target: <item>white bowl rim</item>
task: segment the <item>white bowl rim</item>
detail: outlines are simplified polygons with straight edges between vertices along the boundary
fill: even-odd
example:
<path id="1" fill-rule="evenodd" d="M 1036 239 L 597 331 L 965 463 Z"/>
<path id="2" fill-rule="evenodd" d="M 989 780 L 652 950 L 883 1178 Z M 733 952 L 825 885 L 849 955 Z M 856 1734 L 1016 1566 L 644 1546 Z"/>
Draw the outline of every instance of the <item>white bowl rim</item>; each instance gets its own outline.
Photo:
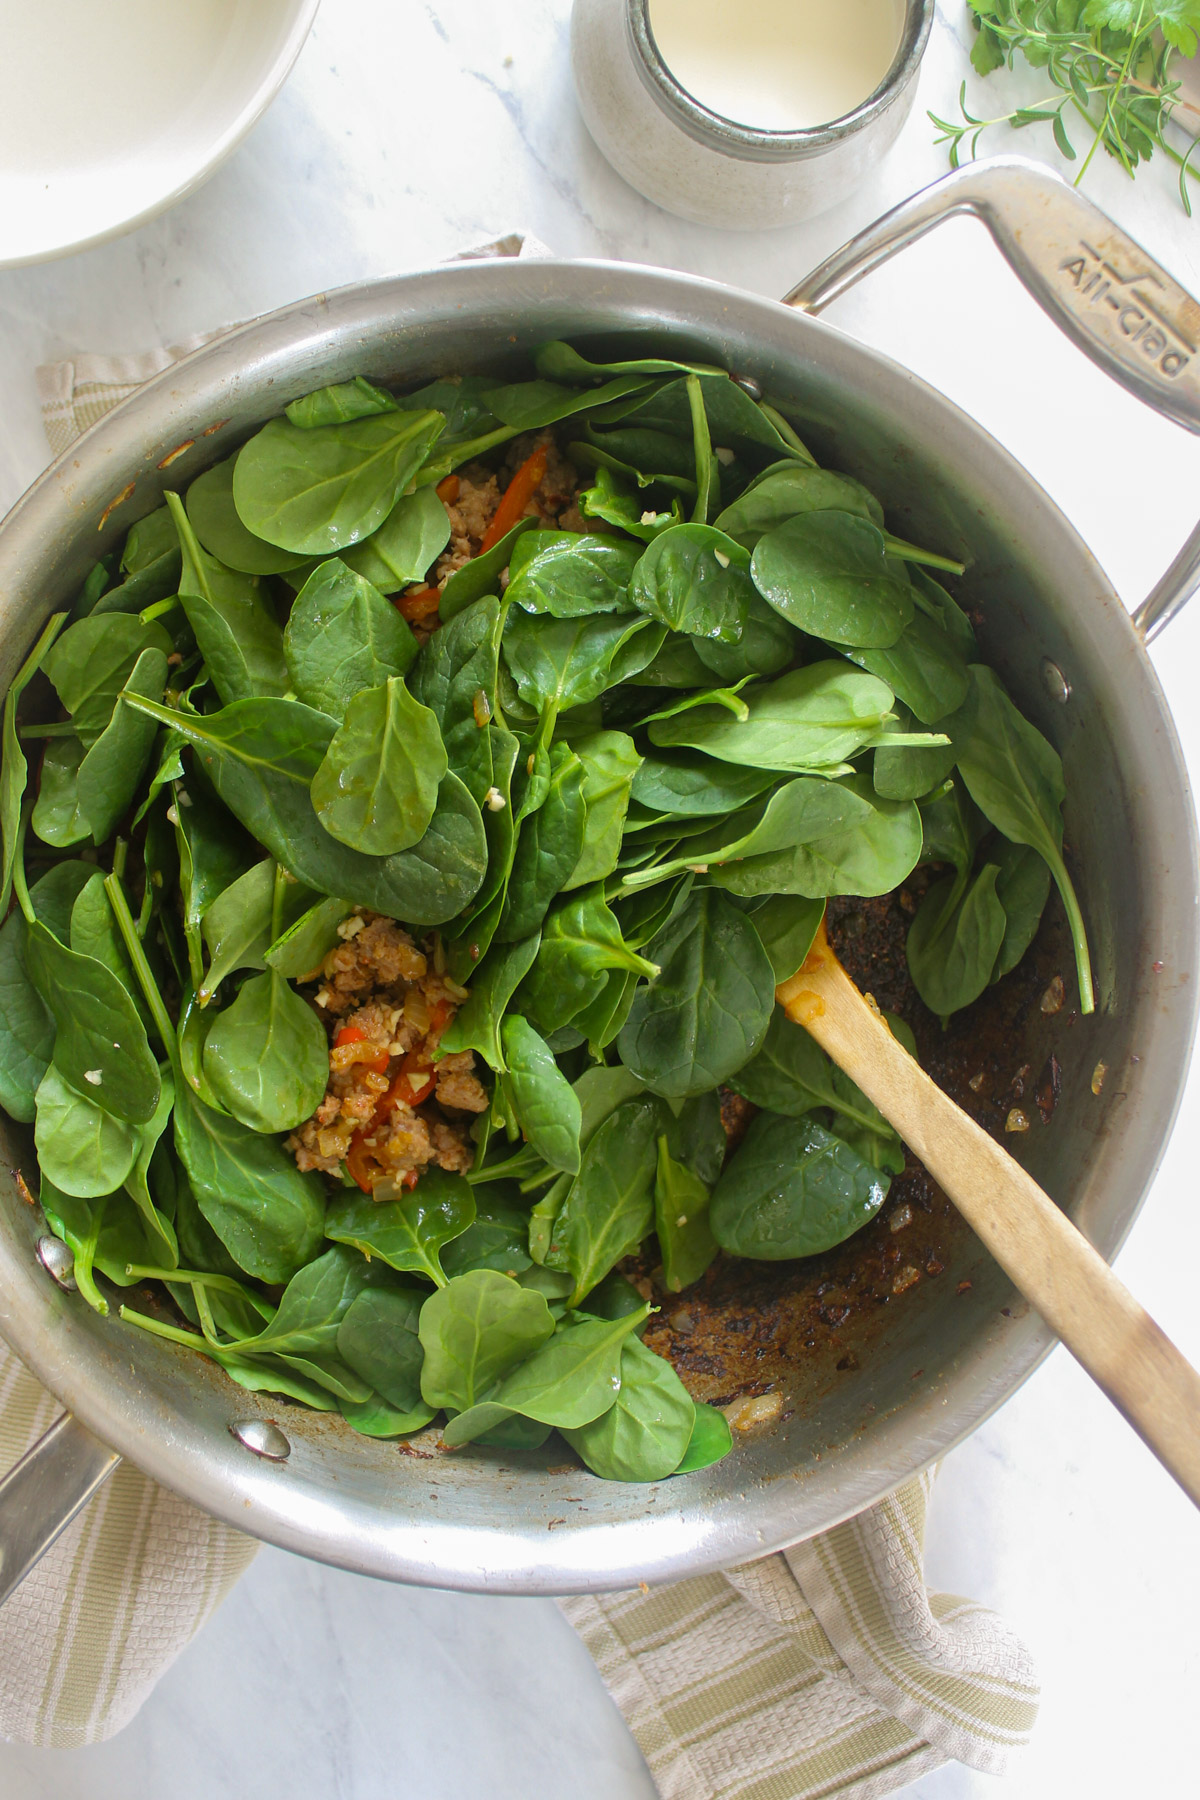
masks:
<path id="1" fill-rule="evenodd" d="M 110 222 L 98 231 L 57 245 L 14 255 L 5 254 L 0 238 L 0 270 L 24 267 L 65 257 L 115 240 L 161 214 L 199 188 L 235 150 L 266 111 L 283 86 L 312 28 L 321 0 L 292 0 L 294 18 L 270 65 L 264 71 L 253 96 L 213 142 L 203 163 L 182 181 L 137 212 Z"/>

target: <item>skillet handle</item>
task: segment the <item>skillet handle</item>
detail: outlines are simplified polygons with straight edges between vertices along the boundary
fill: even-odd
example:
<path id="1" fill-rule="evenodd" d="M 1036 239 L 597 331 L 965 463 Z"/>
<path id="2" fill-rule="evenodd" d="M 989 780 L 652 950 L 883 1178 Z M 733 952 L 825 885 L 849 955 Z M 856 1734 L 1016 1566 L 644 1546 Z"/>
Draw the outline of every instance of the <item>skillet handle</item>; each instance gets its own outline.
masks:
<path id="1" fill-rule="evenodd" d="M 814 315 L 873 270 L 946 219 L 963 213 L 981 219 L 1015 274 L 1054 322 L 1093 362 L 1157 412 L 1193 432 L 1200 433 L 1200 305 L 1137 244 L 1079 192 L 1046 167 L 1018 156 L 984 159 L 954 171 L 890 211 L 819 266 L 784 297 L 787 304 Z M 1179 612 L 1200 585 L 1200 524 L 1174 562 L 1133 615 L 1134 626 L 1148 642 Z"/>
<path id="2" fill-rule="evenodd" d="M 68 1413 L 64 1413 L 0 1481 L 0 1605 L 5 1601 L 122 1460 Z"/>

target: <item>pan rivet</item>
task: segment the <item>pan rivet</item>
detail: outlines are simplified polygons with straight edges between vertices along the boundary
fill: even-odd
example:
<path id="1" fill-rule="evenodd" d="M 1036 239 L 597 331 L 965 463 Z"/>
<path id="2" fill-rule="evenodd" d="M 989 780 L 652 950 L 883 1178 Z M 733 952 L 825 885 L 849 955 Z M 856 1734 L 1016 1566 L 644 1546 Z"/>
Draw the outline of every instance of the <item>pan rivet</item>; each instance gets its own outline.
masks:
<path id="1" fill-rule="evenodd" d="M 45 1235 L 39 1238 L 37 1245 L 37 1254 L 39 1261 L 60 1287 L 69 1292 L 77 1291 L 73 1272 L 74 1262 L 73 1253 L 69 1247 L 56 1237 Z"/>
<path id="2" fill-rule="evenodd" d="M 1071 687 L 1058 665 L 1048 658 L 1044 658 L 1041 665 L 1041 671 L 1044 684 L 1051 697 L 1059 703 L 1065 704 L 1071 696 Z"/>
<path id="3" fill-rule="evenodd" d="M 762 397 L 762 386 L 754 377 L 746 375 L 733 375 L 732 379 L 752 400 L 759 401 Z"/>
<path id="4" fill-rule="evenodd" d="M 235 1439 L 257 1456 L 277 1462 L 285 1461 L 290 1456 L 291 1446 L 289 1440 L 273 1421 L 260 1419 L 247 1419 L 231 1422 L 228 1428 Z"/>

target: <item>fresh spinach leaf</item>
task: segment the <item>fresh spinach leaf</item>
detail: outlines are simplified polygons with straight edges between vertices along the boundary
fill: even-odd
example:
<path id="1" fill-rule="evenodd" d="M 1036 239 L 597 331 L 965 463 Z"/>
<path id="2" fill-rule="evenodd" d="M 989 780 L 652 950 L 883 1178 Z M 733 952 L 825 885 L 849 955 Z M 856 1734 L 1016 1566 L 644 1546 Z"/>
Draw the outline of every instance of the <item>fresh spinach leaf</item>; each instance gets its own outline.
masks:
<path id="1" fill-rule="evenodd" d="M 744 1064 L 764 1039 L 774 1005 L 775 980 L 770 962 L 747 915 L 716 889 L 695 890 L 649 945 L 651 959 L 660 965 L 659 976 L 636 992 L 631 1010 L 617 1043 L 621 1059 L 655 1093 L 683 1099 L 720 1084 Z"/>
<path id="2" fill-rule="evenodd" d="M 3 846 L 3 863 L 0 881 L 0 916 L 7 912 L 12 890 L 13 870 L 20 850 L 22 807 L 28 779 L 28 766 L 18 733 L 17 716 L 22 694 L 41 666 L 66 618 L 66 613 L 52 614 L 32 650 L 13 678 L 5 697 L 3 717 L 2 760 L 0 767 L 0 830 Z"/>
<path id="3" fill-rule="evenodd" d="M 201 1214 L 242 1269 L 263 1281 L 285 1282 L 313 1256 L 321 1240 L 325 1207 L 323 1183 L 316 1173 L 302 1174 L 278 1139 L 261 1135 L 232 1117 L 205 1105 L 184 1081 L 177 1092 L 174 1119 L 175 1148 L 186 1171 Z"/>
<path id="4" fill-rule="evenodd" d="M 403 676 L 417 657 L 417 643 L 407 624 L 371 582 L 349 568 L 343 559 L 329 558 L 313 571 L 295 599 L 282 640 L 290 682 L 301 701 L 339 722 L 353 699 L 364 690 L 376 688 L 393 676 Z"/>
<path id="5" fill-rule="evenodd" d="M 93 958 L 71 951 L 36 918 L 28 926 L 24 960 L 31 979 L 56 1022 L 54 1061 L 63 1077 L 104 1111 L 134 1125 L 152 1118 L 161 1092 L 158 1065 L 150 1051 L 145 1028 L 129 993 L 111 970 Z"/>
<path id="6" fill-rule="evenodd" d="M 258 538 L 242 521 L 234 505 L 233 486 L 235 458 L 231 457 L 203 472 L 189 486 L 185 499 L 187 518 L 203 550 L 229 570 L 256 576 L 282 573 L 299 567 L 305 559 Z"/>
<path id="7" fill-rule="evenodd" d="M 139 1217 L 125 1195 L 114 1193 L 95 1196 L 74 1196 L 58 1188 L 43 1169 L 40 1201 L 51 1231 L 71 1248 L 74 1256 L 74 1279 L 81 1295 L 99 1313 L 108 1314 L 108 1303 L 95 1285 L 95 1270 L 122 1287 L 130 1283 L 125 1267 L 130 1263 L 139 1264 L 156 1253 Z"/>
<path id="8" fill-rule="evenodd" d="M 221 982 L 238 969 L 265 967 L 265 951 L 270 946 L 276 863 L 268 857 L 230 883 L 205 909 L 201 925 L 201 933 L 210 958 L 209 970 L 196 996 L 201 1006 L 206 1006 Z"/>
<path id="9" fill-rule="evenodd" d="M 311 785 L 312 804 L 324 828 L 340 842 L 367 855 L 390 856 L 418 844 L 433 818 L 439 785 L 449 765 L 435 715 L 412 698 L 401 678 L 393 676 L 381 685 L 356 694 L 347 707 L 344 720 L 331 739 Z"/>
<path id="10" fill-rule="evenodd" d="M 68 942 L 72 951 L 102 963 L 115 974 L 132 999 L 147 1030 L 151 1030 L 151 1018 L 115 919 L 106 889 L 104 874 L 96 868 L 80 890 L 71 909 Z"/>
<path id="11" fill-rule="evenodd" d="M 1006 913 L 996 891 L 998 866 L 987 862 L 972 879 L 953 875 L 933 884 L 922 900 L 908 932 L 906 948 L 909 971 L 918 992 L 928 1008 L 943 1019 L 976 999 L 987 988 L 1006 933 Z"/>
<path id="12" fill-rule="evenodd" d="M 680 372 L 724 377 L 725 371 L 708 364 L 671 358 L 639 358 L 597 362 L 589 360 L 571 345 L 560 340 L 550 340 L 534 351 L 534 362 L 538 375 L 547 380 L 579 384 L 597 384 L 606 376 L 623 375 L 644 376 Z"/>
<path id="13" fill-rule="evenodd" d="M 479 887 L 486 867 L 486 842 L 478 807 L 452 772 L 441 781 L 435 814 L 424 837 L 409 850 L 387 857 L 372 857 L 337 842 L 324 830 L 313 809 L 309 788 L 334 730 L 333 721 L 300 703 L 269 699 L 239 702 L 203 719 L 132 701 L 166 723 L 174 723 L 197 748 L 219 794 L 242 823 L 296 878 L 314 889 L 416 924 L 437 925 L 459 913 Z"/>
<path id="14" fill-rule="evenodd" d="M 610 536 L 594 536 L 577 532 L 537 530 L 523 536 L 512 547 L 506 600 L 530 613 L 569 618 L 616 612 L 633 612 L 628 586 L 638 560 L 636 548 Z"/>
<path id="15" fill-rule="evenodd" d="M 845 760 L 874 742 L 891 716 L 892 692 L 883 682 L 842 662 L 821 661 L 746 690 L 742 697 L 750 710 L 744 721 L 717 706 L 691 710 L 649 726 L 650 741 L 661 747 L 690 747 L 722 761 L 785 772 L 841 772 Z"/>
<path id="16" fill-rule="evenodd" d="M 36 1091 L 34 1141 L 42 1174 L 64 1193 L 86 1198 L 103 1196 L 120 1187 L 131 1172 L 139 1151 L 140 1135 L 136 1126 L 110 1114 L 70 1085 L 51 1062 Z"/>
<path id="17" fill-rule="evenodd" d="M 562 884 L 565 892 L 605 878 L 616 866 L 633 783 L 642 760 L 632 738 L 624 731 L 600 730 L 572 739 L 572 747 L 582 763 L 586 830 L 583 848 L 567 880 Z"/>
<path id="18" fill-rule="evenodd" d="M 299 1269 L 289 1280 L 275 1312 L 267 1324 L 256 1333 L 241 1339 L 237 1347 L 240 1355 L 268 1351 L 276 1354 L 323 1358 L 338 1353 L 340 1327 L 355 1300 L 381 1280 L 378 1271 L 356 1250 L 337 1244 Z"/>
<path id="19" fill-rule="evenodd" d="M 178 531 L 183 558 L 179 596 L 217 694 L 226 704 L 255 695 L 283 695 L 289 686 L 281 630 L 260 589 L 259 577 L 231 571 L 201 548 L 178 495 L 169 492 L 166 498 Z"/>
<path id="20" fill-rule="evenodd" d="M 564 418 L 645 390 L 649 384 L 638 376 L 619 376 L 594 388 L 582 391 L 555 382 L 537 379 L 490 388 L 484 396 L 487 407 L 504 425 L 517 432 L 539 430 Z"/>
<path id="21" fill-rule="evenodd" d="M 795 1119 L 764 1111 L 756 1116 L 713 1191 L 709 1217 L 718 1244 L 732 1255 L 770 1261 L 815 1255 L 845 1240 L 875 1215 L 886 1197 L 889 1180 L 848 1145 L 811 1118 Z"/>
<path id="22" fill-rule="evenodd" d="M 156 733 L 155 722 L 124 704 L 118 704 L 107 727 L 90 747 L 79 764 L 76 779 L 77 802 L 96 844 L 104 844 L 132 803 L 150 757 Z M 141 653 L 128 679 L 127 690 L 156 701 L 162 698 L 167 676 L 167 658 L 160 649 L 150 646 Z"/>
<path id="23" fill-rule="evenodd" d="M 622 485 L 618 474 L 602 460 L 595 470 L 593 486 L 580 492 L 578 499 L 579 508 L 584 517 L 599 519 L 647 543 L 662 531 L 683 522 L 683 513 L 677 497 L 673 497 L 669 512 L 659 512 L 647 507 L 633 490 Z M 653 485 L 653 480 L 636 475 L 639 486 Z M 583 448 L 586 459 L 593 446 L 583 445 L 571 449 Z"/>
<path id="24" fill-rule="evenodd" d="M 29 977 L 24 954 L 28 929 L 23 914 L 15 908 L 0 928 L 0 1105 L 14 1120 L 30 1124 L 35 1116 L 35 1094 L 51 1062 L 55 1029 L 54 1020 Z"/>
<path id="25" fill-rule="evenodd" d="M 633 604 L 652 618 L 694 638 L 737 644 L 743 635 L 754 593 L 748 553 L 726 534 L 701 522 L 674 526 L 656 535 L 636 564 L 628 591 Z"/>
<path id="26" fill-rule="evenodd" d="M 855 663 L 882 679 L 923 724 L 937 724 L 959 709 L 966 699 L 970 683 L 967 663 L 960 649 L 936 621 L 917 610 L 896 641 L 886 649 L 847 647 L 846 654 Z"/>
<path id="27" fill-rule="evenodd" d="M 171 640 L 157 623 L 143 624 L 138 618 L 120 614 L 86 618 L 70 626 L 43 655 L 42 668 L 57 692 L 77 735 L 87 747 L 97 740 L 111 720 L 118 696 L 144 649 L 157 648 L 168 654 Z"/>
<path id="28" fill-rule="evenodd" d="M 451 529 L 448 512 L 433 487 L 418 487 L 413 493 L 402 495 L 380 527 L 368 538 L 343 552 L 343 560 L 350 568 L 371 582 L 382 593 L 392 593 L 412 582 L 422 579 L 448 543 Z"/>
<path id="29" fill-rule="evenodd" d="M 481 598 L 498 594 L 503 570 L 509 567 L 514 546 L 522 534 L 539 526 L 538 518 L 530 516 L 520 520 L 489 549 L 470 559 L 450 575 L 444 586 L 439 607 L 439 615 L 444 625 Z"/>
<path id="30" fill-rule="evenodd" d="M 398 1271 L 419 1274 L 441 1286 L 447 1281 L 437 1254 L 442 1247 L 465 1232 L 475 1218 L 475 1204 L 469 1184 L 459 1175 L 427 1168 L 415 1188 L 391 1195 L 380 1183 L 373 1197 L 356 1196 L 336 1199 L 331 1205 L 325 1223 L 325 1234 L 334 1241 L 352 1244 L 369 1257 L 377 1257 Z"/>
<path id="31" fill-rule="evenodd" d="M 422 1402 L 410 1411 L 391 1407 L 382 1396 L 373 1393 L 366 1402 L 341 1402 L 339 1410 L 342 1416 L 353 1429 L 364 1435 L 379 1438 L 390 1438 L 408 1435 L 419 1430 L 435 1416 L 435 1410 Z"/>
<path id="32" fill-rule="evenodd" d="M 717 517 L 717 527 L 751 552 L 763 536 L 800 514 L 829 511 L 860 516 L 882 529 L 884 521 L 882 509 L 873 495 L 853 478 L 796 462 L 776 465 L 751 482 L 743 493 Z"/>
<path id="33" fill-rule="evenodd" d="M 336 1341 L 338 1355 L 394 1408 L 407 1415 L 423 1408 L 420 1381 L 424 1352 L 418 1334 L 418 1322 L 425 1295 L 421 1290 L 374 1287 L 366 1287 L 355 1297 L 338 1325 Z"/>
<path id="34" fill-rule="evenodd" d="M 812 946 L 825 911 L 824 900 L 783 893 L 753 900 L 748 908 L 754 927 L 771 962 L 776 983 L 784 981 L 800 969 Z"/>
<path id="35" fill-rule="evenodd" d="M 959 769 L 973 800 L 993 826 L 1013 842 L 1035 849 L 1045 859 L 1062 899 L 1074 946 L 1082 1014 L 1094 1011 L 1094 995 L 1086 931 L 1078 899 L 1062 855 L 1063 827 L 1061 806 L 1065 796 L 1061 759 L 1044 737 L 1021 715 L 993 671 L 981 665 L 972 665 L 972 722 L 967 740 L 959 746 Z"/>
<path id="36" fill-rule="evenodd" d="M 713 868 L 706 880 L 737 895 L 796 894 L 814 898 L 842 894 L 868 896 L 886 893 L 899 886 L 919 861 L 922 835 L 920 814 L 914 802 L 891 802 L 874 793 L 869 775 L 861 774 L 849 777 L 846 784 L 861 799 L 870 802 L 871 812 L 849 827 L 808 843 Z"/>
<path id="37" fill-rule="evenodd" d="M 804 1028 L 788 1018 L 782 1008 L 776 1008 L 764 1044 L 758 1054 L 730 1079 L 730 1086 L 769 1113 L 799 1118 L 825 1107 L 833 1114 L 833 1127 L 846 1142 L 860 1137 L 871 1140 L 875 1154 L 867 1158 L 876 1168 L 889 1168 L 896 1174 L 905 1166 L 897 1134 L 855 1083 L 832 1061 Z"/>
<path id="38" fill-rule="evenodd" d="M 767 800 L 730 815 L 726 821 L 688 838 L 683 855 L 624 876 L 624 886 L 634 887 L 701 866 L 705 872 L 722 864 L 793 849 L 851 830 L 870 819 L 873 807 L 845 784 L 809 776 L 783 782 Z"/>
<path id="39" fill-rule="evenodd" d="M 352 910 L 350 904 L 335 897 L 321 900 L 309 908 L 262 953 L 265 964 L 289 981 L 314 979 L 325 957 L 339 942 L 338 927 Z"/>
<path id="40" fill-rule="evenodd" d="M 724 1413 L 714 1406 L 695 1401 L 695 1415 L 692 1433 L 685 1455 L 674 1472 L 679 1475 L 699 1470 L 711 1466 L 728 1454 L 732 1448 L 732 1431 Z"/>
<path id="41" fill-rule="evenodd" d="M 438 412 L 398 410 L 338 423 L 304 429 L 281 417 L 269 421 L 240 451 L 235 465 L 233 487 L 235 504 L 242 522 L 258 537 L 303 556 L 328 555 L 368 538 L 384 521 L 425 460 L 443 429 L 444 417 Z"/>
<path id="42" fill-rule="evenodd" d="M 679 1292 L 700 1279 L 716 1256 L 718 1247 L 708 1224 L 709 1188 L 696 1172 L 671 1156 L 666 1133 L 658 1138 L 655 1183 L 655 1227 L 662 1257 L 664 1285 L 669 1292 Z"/>
<path id="43" fill-rule="evenodd" d="M 343 382 L 325 386 L 290 403 L 285 409 L 285 416 L 295 426 L 308 429 L 345 422 L 395 410 L 398 404 L 390 393 L 360 375 Z"/>
<path id="44" fill-rule="evenodd" d="M 578 862 L 583 847 L 586 818 L 583 765 L 578 755 L 566 744 L 555 743 L 550 750 L 550 784 L 544 803 L 522 822 L 509 877 L 504 908 L 495 935 L 500 942 L 524 939 L 540 928 L 553 898 L 562 890 Z"/>
<path id="45" fill-rule="evenodd" d="M 597 698 L 607 686 L 616 684 L 649 662 L 661 640 L 646 619 L 638 614 L 602 615 L 547 620 L 515 609 L 509 613 L 503 636 L 503 655 L 521 698 L 540 712 L 552 715 Z"/>
<path id="46" fill-rule="evenodd" d="M 228 1112 L 253 1130 L 266 1134 L 293 1130 L 311 1116 L 324 1097 L 329 1077 L 329 1050 L 324 1028 L 315 1013 L 276 970 L 271 970 L 245 980 L 233 1003 L 218 1015 L 204 1038 L 203 1070 L 213 1090 Z"/>
<path id="47" fill-rule="evenodd" d="M 87 750 L 78 737 L 54 738 L 47 743 L 43 757 L 38 796 L 31 813 L 30 823 L 35 834 L 44 842 L 58 849 L 65 849 L 90 840 L 90 827 L 78 795 L 78 772 Z"/>
<path id="48" fill-rule="evenodd" d="M 537 932 L 513 944 L 493 947 L 471 979 L 468 999 L 460 1008 L 441 1037 L 439 1048 L 444 1053 L 456 1053 L 471 1049 L 481 1054 L 493 1070 L 503 1072 L 507 1069 L 500 1033 L 501 1022 L 509 1002 L 537 955 L 539 939 Z"/>
<path id="49" fill-rule="evenodd" d="M 631 1335 L 624 1342 L 621 1358 L 620 1390 L 612 1407 L 595 1420 L 580 1427 L 563 1429 L 567 1441 L 593 1473 L 605 1479 L 644 1482 L 656 1481 L 674 1472 L 680 1466 L 691 1442 L 695 1420 L 695 1405 L 671 1365 Z"/>
<path id="50" fill-rule="evenodd" d="M 156 1204 L 149 1186 L 149 1172 L 156 1149 L 165 1132 L 173 1109 L 175 1097 L 174 1079 L 170 1063 L 160 1066 L 161 1090 L 159 1104 L 152 1118 L 140 1130 L 137 1156 L 125 1183 L 126 1190 L 141 1216 L 142 1226 L 149 1245 L 153 1247 L 155 1263 L 167 1268 L 177 1267 L 179 1260 L 178 1244 L 173 1226 Z"/>
<path id="51" fill-rule="evenodd" d="M 1029 847 L 1001 841 L 989 847 L 988 858 L 999 867 L 995 891 L 1005 913 L 1005 933 L 991 978 L 993 983 L 1015 968 L 1033 941 L 1048 897 L 1051 873 L 1038 853 Z"/>
<path id="52" fill-rule="evenodd" d="M 629 972 L 636 976 L 657 974 L 657 964 L 633 951 L 625 941 L 613 913 L 605 902 L 600 884 L 577 891 L 552 909 L 544 919 L 538 956 L 521 990 L 521 1004 L 547 1032 L 559 1029 L 599 998 L 610 971 Z"/>
<path id="53" fill-rule="evenodd" d="M 796 660 L 801 641 L 799 634 L 783 617 L 772 609 L 754 589 L 749 596 L 746 618 L 741 637 L 736 643 L 728 643 L 712 637 L 696 637 L 690 640 L 698 660 L 708 672 L 705 681 L 714 674 L 725 683 L 739 682 L 751 676 L 766 676 L 784 671 Z"/>
<path id="54" fill-rule="evenodd" d="M 576 1307 L 612 1267 L 640 1244 L 653 1226 L 654 1144 L 663 1119 L 659 1102 L 648 1096 L 623 1101 L 594 1130 L 584 1149 L 580 1170 L 554 1220 L 546 1266 L 564 1270 L 576 1277 L 569 1304 Z"/>
<path id="55" fill-rule="evenodd" d="M 759 593 L 796 628 L 835 644 L 860 648 L 886 647 L 895 643 L 914 614 L 910 584 L 891 573 L 882 532 L 868 520 L 849 512 L 827 511 L 800 514 L 762 536 L 754 550 L 750 570 Z"/>
<path id="56" fill-rule="evenodd" d="M 957 758 L 957 751 L 953 741 L 930 747 L 909 743 L 890 748 L 885 735 L 875 749 L 872 770 L 873 787 L 881 797 L 897 801 L 920 800 L 939 789 L 951 774 Z M 897 717 L 893 735 L 899 737 L 911 736 L 911 721 L 907 708 L 897 703 Z"/>
<path id="57" fill-rule="evenodd" d="M 425 1354 L 421 1374 L 422 1395 L 427 1405 L 464 1411 L 474 1406 L 507 1371 L 539 1349 L 554 1332 L 554 1321 L 543 1296 L 492 1270 L 475 1270 L 454 1278 L 424 1301 L 419 1318 L 419 1338 Z"/>
<path id="58" fill-rule="evenodd" d="M 451 1449 L 471 1441 L 513 1413 L 550 1426 L 574 1429 L 600 1416 L 613 1405 L 620 1390 L 622 1346 L 649 1314 L 649 1305 L 641 1302 L 638 1309 L 613 1321 L 576 1315 L 502 1381 L 495 1394 L 449 1421 L 443 1439 Z"/>
<path id="59" fill-rule="evenodd" d="M 450 1277 L 478 1268 L 493 1269 L 510 1276 L 518 1276 L 533 1266 L 528 1253 L 529 1218 L 527 1212 L 493 1197 L 494 1192 L 507 1192 L 503 1184 L 496 1184 L 495 1188 L 480 1188 L 476 1194 L 477 1210 L 475 1220 L 462 1235 L 446 1246 L 442 1254 L 442 1267 Z"/>
<path id="60" fill-rule="evenodd" d="M 643 759 L 633 778 L 630 798 L 650 811 L 676 817 L 723 815 L 745 805 L 779 780 L 777 771 L 719 763 L 697 751 L 681 750 L 669 755 L 653 751 Z"/>
<path id="61" fill-rule="evenodd" d="M 526 1141 L 551 1168 L 574 1175 L 580 1169 L 580 1102 L 539 1033 L 522 1017 L 516 1013 L 505 1018 L 500 1033 L 507 1063 L 510 1089 L 517 1118 Z"/>

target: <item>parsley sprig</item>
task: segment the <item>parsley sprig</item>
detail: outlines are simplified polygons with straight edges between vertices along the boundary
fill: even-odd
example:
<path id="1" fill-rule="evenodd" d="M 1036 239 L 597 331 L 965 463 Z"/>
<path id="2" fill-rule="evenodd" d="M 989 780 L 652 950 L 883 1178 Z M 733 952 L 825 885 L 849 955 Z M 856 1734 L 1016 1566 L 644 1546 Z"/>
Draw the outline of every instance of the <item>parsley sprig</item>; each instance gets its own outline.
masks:
<path id="1" fill-rule="evenodd" d="M 1070 134 L 1082 124 L 1090 139 L 1074 182 L 1080 185 L 1099 147 L 1118 160 L 1130 176 L 1159 149 L 1178 166 L 1181 202 L 1190 217 L 1192 210 L 1188 181 L 1194 142 L 1183 155 L 1164 136 L 1175 111 L 1195 113 L 1189 103 L 1179 100 L 1180 84 L 1172 73 L 1176 57 L 1194 55 L 1200 41 L 1200 0 L 969 0 L 978 32 L 971 59 L 976 72 L 985 76 L 1002 67 L 1015 68 L 1018 56 L 1045 73 L 1057 92 L 992 118 L 975 116 L 967 107 L 965 81 L 959 93 L 960 122 L 928 114 L 939 134 L 935 142 L 948 144 L 952 167 L 975 155 L 982 133 L 1001 123 L 1018 128 L 1049 122 L 1058 150 L 1070 161 L 1080 160 Z"/>

